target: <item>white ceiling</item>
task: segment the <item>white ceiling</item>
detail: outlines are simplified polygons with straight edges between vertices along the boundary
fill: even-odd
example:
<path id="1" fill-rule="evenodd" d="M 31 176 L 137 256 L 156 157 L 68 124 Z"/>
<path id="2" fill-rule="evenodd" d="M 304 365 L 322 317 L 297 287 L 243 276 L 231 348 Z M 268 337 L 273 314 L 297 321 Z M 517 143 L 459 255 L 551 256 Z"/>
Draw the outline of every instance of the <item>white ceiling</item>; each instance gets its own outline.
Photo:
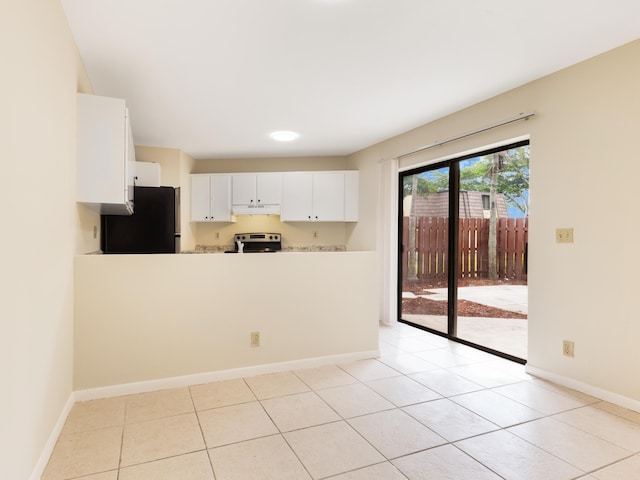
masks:
<path id="1" fill-rule="evenodd" d="M 178 148 L 198 159 L 214 158 L 338 155 L 348 154 L 640 37 L 640 1 L 634 0 L 61 0 L 96 94 L 124 98 L 128 103 L 136 144 Z M 268 137 L 273 130 L 295 130 L 301 138 L 291 143 L 276 143 Z"/>

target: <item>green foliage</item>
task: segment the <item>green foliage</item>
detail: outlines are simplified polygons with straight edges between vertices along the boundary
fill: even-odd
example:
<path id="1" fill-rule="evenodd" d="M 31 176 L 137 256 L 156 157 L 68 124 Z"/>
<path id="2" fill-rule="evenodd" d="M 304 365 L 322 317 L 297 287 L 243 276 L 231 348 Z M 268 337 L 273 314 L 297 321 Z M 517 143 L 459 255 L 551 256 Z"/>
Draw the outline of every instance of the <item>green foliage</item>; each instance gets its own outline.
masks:
<path id="1" fill-rule="evenodd" d="M 528 213 L 529 167 L 529 158 L 530 150 L 528 145 L 500 153 L 501 159 L 497 182 L 497 191 L 505 196 L 508 205 L 519 209 L 526 217 Z M 460 190 L 490 192 L 490 171 L 493 164 L 492 159 L 493 155 L 489 155 L 461 162 L 460 175 Z M 429 194 L 449 189 L 448 169 L 444 168 L 436 171 L 426 172 L 418 176 L 417 194 L 426 198 Z M 412 185 L 412 176 L 404 177 L 403 196 L 411 195 Z"/>
<path id="2" fill-rule="evenodd" d="M 417 194 L 425 198 L 432 193 L 435 193 L 448 190 L 449 186 L 448 169 L 442 169 L 435 171 L 427 172 L 418 177 Z M 405 197 L 412 194 L 412 176 L 407 176 L 403 178 L 403 197 Z"/>

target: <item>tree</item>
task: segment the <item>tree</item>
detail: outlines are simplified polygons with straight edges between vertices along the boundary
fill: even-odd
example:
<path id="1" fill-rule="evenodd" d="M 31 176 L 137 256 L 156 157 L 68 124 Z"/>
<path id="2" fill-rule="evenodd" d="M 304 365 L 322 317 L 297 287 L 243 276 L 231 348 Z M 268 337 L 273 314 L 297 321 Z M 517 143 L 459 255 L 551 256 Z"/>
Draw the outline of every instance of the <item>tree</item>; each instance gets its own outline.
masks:
<path id="1" fill-rule="evenodd" d="M 502 161 L 497 179 L 496 191 L 504 195 L 509 206 L 514 207 L 521 211 L 524 216 L 528 216 L 529 164 L 529 147 L 528 145 L 501 152 Z M 461 163 L 460 176 L 460 190 L 490 192 L 489 174 L 493 163 L 493 155 L 487 155 L 478 159 L 477 157 Z M 448 169 L 442 169 L 404 177 L 403 188 L 403 197 L 416 194 L 425 198 L 432 193 L 448 190 L 449 186 Z M 413 179 L 417 176 L 417 189 L 413 192 Z"/>
<path id="2" fill-rule="evenodd" d="M 433 172 L 427 172 L 423 174 L 418 174 L 404 177 L 403 188 L 403 197 L 416 194 L 425 198 L 430 194 L 442 191 L 448 189 L 448 182 L 449 184 L 448 174 L 441 171 L 437 171 Z M 413 179 L 417 178 L 417 183 L 415 193 L 413 187 Z"/>
<path id="3" fill-rule="evenodd" d="M 497 178 L 496 191 L 504 195 L 508 205 L 516 208 L 522 212 L 523 216 L 528 216 L 529 164 L 529 145 L 501 152 L 501 163 Z M 462 167 L 460 172 L 461 184 L 461 189 L 471 191 L 490 192 L 490 172 L 493 166 L 493 155 L 488 155 L 477 160 L 473 158 L 473 163 Z"/>
<path id="4" fill-rule="evenodd" d="M 494 153 L 491 157 L 491 166 L 488 172 L 489 182 L 489 200 L 490 210 L 489 225 L 488 248 L 488 273 L 489 279 L 494 280 L 498 279 L 497 256 L 497 212 L 496 197 L 499 174 L 503 163 L 504 152 L 499 153 Z"/>
<path id="5" fill-rule="evenodd" d="M 529 160 L 530 150 L 528 145 L 506 152 L 503 166 L 498 181 L 498 190 L 505 195 L 508 204 L 519 209 L 523 214 L 523 216 L 528 217 L 529 209 L 529 201 L 528 197 L 529 185 Z"/>
<path id="6" fill-rule="evenodd" d="M 497 244 L 497 209 L 496 196 L 498 192 L 504 195 L 508 205 L 519 209 L 524 216 L 528 216 L 529 161 L 529 146 L 499 152 L 485 156 L 461 169 L 461 190 L 489 192 L 489 224 L 488 247 L 488 277 L 493 280 L 498 279 Z"/>

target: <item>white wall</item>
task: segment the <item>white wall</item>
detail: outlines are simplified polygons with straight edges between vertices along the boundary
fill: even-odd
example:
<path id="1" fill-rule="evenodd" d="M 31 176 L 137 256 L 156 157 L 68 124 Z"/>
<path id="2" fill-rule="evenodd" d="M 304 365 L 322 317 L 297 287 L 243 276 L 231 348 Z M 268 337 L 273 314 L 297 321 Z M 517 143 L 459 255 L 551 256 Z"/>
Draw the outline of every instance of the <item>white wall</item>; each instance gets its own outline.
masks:
<path id="1" fill-rule="evenodd" d="M 447 157 L 517 137 L 531 136 L 531 198 L 529 260 L 529 365 L 538 372 L 572 384 L 611 394 L 629 406 L 640 407 L 640 350 L 637 346 L 640 332 L 636 299 L 640 258 L 636 253 L 640 230 L 636 192 L 640 169 L 636 140 L 640 124 L 640 40 L 501 95 L 352 155 L 348 166 L 361 169 L 361 205 L 375 205 L 377 194 L 376 174 L 378 161 L 505 119 L 524 111 L 535 110 L 534 118 L 477 135 L 401 160 L 401 167 Z M 377 213 L 361 209 L 361 221 L 353 227 L 350 241 L 362 248 L 374 247 Z M 554 231 L 558 227 L 574 227 L 575 244 L 555 244 Z M 562 357 L 562 339 L 575 340 L 575 358 Z"/>
<path id="2" fill-rule="evenodd" d="M 75 205 L 75 146 L 76 90 L 83 75 L 75 47 L 59 2 L 48 0 L 11 0 L 0 3 L 0 56 L 3 65 L 0 77 L 0 142 L 2 182 L 0 201 L 2 208 L 2 233 L 0 237 L 0 263 L 2 271 L 0 294 L 0 436 L 0 478 L 22 480 L 31 475 L 44 449 L 72 393 L 73 347 L 73 253 L 93 248 L 91 226 L 95 218 Z"/>

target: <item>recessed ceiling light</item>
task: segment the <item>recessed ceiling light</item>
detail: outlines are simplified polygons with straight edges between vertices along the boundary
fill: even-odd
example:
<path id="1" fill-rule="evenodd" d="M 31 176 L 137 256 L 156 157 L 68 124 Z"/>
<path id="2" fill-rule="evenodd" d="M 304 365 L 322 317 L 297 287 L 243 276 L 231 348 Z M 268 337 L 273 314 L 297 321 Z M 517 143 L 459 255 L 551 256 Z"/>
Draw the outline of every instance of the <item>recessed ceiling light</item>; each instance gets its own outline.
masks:
<path id="1" fill-rule="evenodd" d="M 298 138 L 299 136 L 300 135 L 295 132 L 291 131 L 277 131 L 270 134 L 270 138 L 277 141 L 283 142 L 287 142 L 292 141 Z"/>

